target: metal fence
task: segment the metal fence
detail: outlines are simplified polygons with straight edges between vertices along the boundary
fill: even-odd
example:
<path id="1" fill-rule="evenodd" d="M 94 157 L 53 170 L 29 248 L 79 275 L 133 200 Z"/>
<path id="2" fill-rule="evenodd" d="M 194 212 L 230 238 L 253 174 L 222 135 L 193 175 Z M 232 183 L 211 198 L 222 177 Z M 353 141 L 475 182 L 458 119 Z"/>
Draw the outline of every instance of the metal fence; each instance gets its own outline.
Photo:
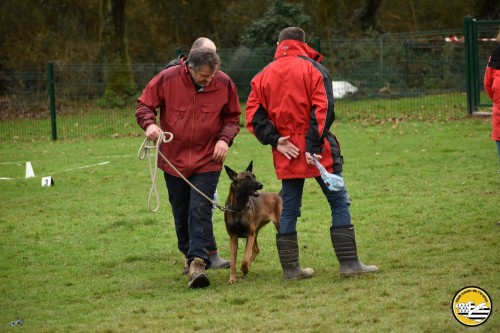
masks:
<path id="1" fill-rule="evenodd" d="M 486 107 L 490 108 L 491 102 L 488 96 L 484 93 L 483 76 L 487 60 L 491 54 L 492 49 L 485 50 L 484 45 L 494 43 L 500 27 L 500 20 L 476 20 L 471 17 L 466 17 L 464 20 L 464 39 L 466 59 L 466 68 L 467 98 L 467 109 L 470 114 L 478 111 L 482 108 Z"/>
<path id="2" fill-rule="evenodd" d="M 387 118 L 402 117 L 426 119 L 466 117 L 467 113 L 465 51 L 461 39 L 463 32 L 459 30 L 442 31 L 408 34 L 393 34 L 358 40 L 313 40 L 312 45 L 324 55 L 323 65 L 332 73 L 333 81 L 348 81 L 358 91 L 349 93 L 336 101 L 336 112 L 338 119 Z M 57 139 L 66 139 L 111 136 L 138 135 L 142 133 L 135 122 L 134 113 L 137 96 L 151 78 L 164 68 L 169 59 L 165 59 L 165 64 L 132 64 L 137 88 L 137 94 L 128 98 L 104 99 L 104 64 L 76 64 L 54 63 L 55 103 Z M 0 142 L 16 141 L 47 140 L 53 138 L 49 105 L 49 88 L 47 73 L 0 73 Z M 223 64 L 222 68 L 233 80 L 237 86 L 240 99 L 244 102 L 248 96 L 251 78 L 273 59 L 274 49 L 248 49 L 243 47 L 238 49 L 218 49 Z M 489 55 L 494 45 L 493 41 L 478 42 L 478 67 L 482 76 Z M 482 31 L 482 35 L 496 36 L 499 27 L 490 26 L 490 31 Z M 171 58 L 177 55 L 172 49 Z"/>

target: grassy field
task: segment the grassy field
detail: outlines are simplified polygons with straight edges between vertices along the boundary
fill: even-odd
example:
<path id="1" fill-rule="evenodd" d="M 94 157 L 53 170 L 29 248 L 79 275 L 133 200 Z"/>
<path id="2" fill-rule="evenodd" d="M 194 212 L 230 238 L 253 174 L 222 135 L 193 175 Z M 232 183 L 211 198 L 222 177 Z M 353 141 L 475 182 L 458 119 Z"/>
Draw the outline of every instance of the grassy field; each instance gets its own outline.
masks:
<path id="1" fill-rule="evenodd" d="M 162 204 L 159 213 L 148 212 L 147 199 L 150 183 L 147 164 L 136 157 L 142 138 L 127 138 L 7 144 L 0 145 L 0 177 L 11 178 L 0 183 L 0 332 L 378 332 L 498 332 L 500 328 L 500 258 L 498 251 L 500 244 L 500 177 L 495 145 L 489 138 L 490 122 L 482 119 L 464 119 L 450 122 L 395 121 L 373 122 L 337 122 L 334 127 L 345 156 L 345 179 L 352 201 L 353 222 L 356 226 L 359 255 L 365 263 L 378 265 L 381 271 L 377 275 L 341 280 L 329 236 L 330 219 L 327 204 L 314 181 L 307 181 L 298 231 L 302 266 L 315 268 L 315 276 L 309 280 L 284 282 L 275 244 L 275 232 L 270 224 L 259 235 L 260 253 L 246 278 L 240 278 L 235 285 L 228 286 L 229 270 L 208 270 L 212 286 L 203 290 L 188 290 L 186 276 L 182 276 L 183 261 L 176 247 L 175 232 L 162 177 L 158 179 Z M 269 147 L 262 146 L 243 128 L 225 163 L 239 171 L 253 159 L 255 173 L 267 190 L 278 191 L 280 187 L 273 170 Z M 452 297 L 461 289 L 472 285 L 486 289 L 493 302 L 493 313 L 486 323 L 475 329 L 467 328 L 454 319 L 451 310 Z M 228 239 L 223 223 L 223 213 L 217 210 L 214 215 L 215 232 L 222 257 L 229 258 Z M 229 178 L 222 172 L 218 189 L 221 204 L 228 194 Z M 24 179 L 26 160 L 32 163 L 36 178 Z M 41 187 L 41 176 L 53 176 L 53 187 Z M 23 317 L 24 325 L 11 327 L 7 323 Z"/>
<path id="2" fill-rule="evenodd" d="M 335 115 L 343 121 L 384 121 L 388 119 L 393 119 L 445 121 L 457 119 L 463 119 L 466 115 L 467 106 L 465 93 L 448 93 L 398 98 L 391 96 L 372 98 L 357 98 L 357 96 L 336 101 Z M 142 135 L 141 129 L 137 125 L 134 117 L 135 101 L 131 101 L 126 108 L 101 108 L 94 104 L 61 105 L 57 107 L 56 132 L 58 140 L 80 140 L 84 138 L 115 138 L 121 136 L 131 136 Z M 43 141 L 52 140 L 52 130 L 49 111 L 47 109 L 36 117 L 16 115 L 6 119 L 0 119 L 0 143 Z M 244 127 L 244 116 L 240 121 Z M 490 106 L 483 111 L 491 111 Z M 244 101 L 242 107 L 243 111 L 245 107 Z"/>

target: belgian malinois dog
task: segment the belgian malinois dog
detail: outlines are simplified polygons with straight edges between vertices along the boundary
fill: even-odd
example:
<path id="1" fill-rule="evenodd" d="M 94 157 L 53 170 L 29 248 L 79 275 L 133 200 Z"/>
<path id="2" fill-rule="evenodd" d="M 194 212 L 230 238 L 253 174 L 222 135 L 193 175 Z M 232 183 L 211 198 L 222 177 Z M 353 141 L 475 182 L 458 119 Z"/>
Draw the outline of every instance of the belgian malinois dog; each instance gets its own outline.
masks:
<path id="1" fill-rule="evenodd" d="M 256 178 L 252 171 L 252 162 L 251 162 L 244 172 L 238 173 L 227 166 L 224 167 L 232 182 L 226 203 L 226 209 L 224 215 L 226 229 L 230 238 L 230 275 L 229 284 L 234 284 L 236 280 L 236 263 L 238 244 L 238 238 L 247 238 L 245 252 L 240 270 L 246 275 L 251 264 L 254 260 L 259 252 L 257 237 L 259 230 L 272 220 L 278 232 L 282 208 L 282 199 L 279 194 L 270 192 L 257 192 L 264 187 Z"/>

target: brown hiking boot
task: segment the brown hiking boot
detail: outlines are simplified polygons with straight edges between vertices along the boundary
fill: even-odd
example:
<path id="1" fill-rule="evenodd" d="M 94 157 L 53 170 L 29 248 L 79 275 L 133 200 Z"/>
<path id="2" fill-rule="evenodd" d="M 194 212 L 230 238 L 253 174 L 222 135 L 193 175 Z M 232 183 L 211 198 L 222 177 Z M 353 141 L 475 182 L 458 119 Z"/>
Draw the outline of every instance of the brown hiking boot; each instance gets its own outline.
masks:
<path id="1" fill-rule="evenodd" d="M 215 253 L 209 254 L 209 258 L 211 262 L 210 267 L 209 265 L 208 269 L 226 269 L 230 267 L 230 262 L 231 261 L 222 259 L 219 255 L 218 252 L 213 252 Z M 188 259 L 184 255 L 184 262 L 183 275 L 187 275 L 189 272 Z"/>
<path id="2" fill-rule="evenodd" d="M 208 276 L 205 271 L 205 263 L 203 259 L 196 257 L 191 263 L 189 267 L 189 274 L 188 272 L 189 277 L 188 288 L 204 288 L 209 286 L 210 282 Z"/>

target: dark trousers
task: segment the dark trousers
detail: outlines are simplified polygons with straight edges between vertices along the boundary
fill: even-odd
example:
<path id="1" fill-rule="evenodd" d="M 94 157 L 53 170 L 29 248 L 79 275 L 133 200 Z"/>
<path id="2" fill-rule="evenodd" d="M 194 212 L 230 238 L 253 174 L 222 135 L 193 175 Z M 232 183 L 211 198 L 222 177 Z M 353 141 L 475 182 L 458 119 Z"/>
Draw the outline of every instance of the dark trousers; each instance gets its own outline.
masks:
<path id="1" fill-rule="evenodd" d="M 281 234 L 294 233 L 296 229 L 297 220 L 301 213 L 302 199 L 304 185 L 305 179 L 288 179 L 282 180 L 282 190 L 283 206 L 279 230 Z M 345 186 L 339 191 L 330 191 L 321 178 L 316 176 L 315 180 L 319 185 L 330 206 L 332 223 L 332 227 L 341 227 L 351 225 L 350 202 Z M 335 175 L 342 176 L 341 172 Z"/>
<path id="2" fill-rule="evenodd" d="M 203 259 L 207 265 L 210 265 L 209 253 L 214 251 L 216 247 L 215 239 L 213 233 L 213 225 L 212 221 L 213 205 L 205 198 L 192 188 L 181 178 L 164 173 L 169 199 L 172 209 L 178 242 L 178 249 L 188 258 L 189 263 L 196 257 Z M 209 198 L 213 198 L 219 180 L 220 172 L 208 172 L 193 175 L 187 179 Z"/>

